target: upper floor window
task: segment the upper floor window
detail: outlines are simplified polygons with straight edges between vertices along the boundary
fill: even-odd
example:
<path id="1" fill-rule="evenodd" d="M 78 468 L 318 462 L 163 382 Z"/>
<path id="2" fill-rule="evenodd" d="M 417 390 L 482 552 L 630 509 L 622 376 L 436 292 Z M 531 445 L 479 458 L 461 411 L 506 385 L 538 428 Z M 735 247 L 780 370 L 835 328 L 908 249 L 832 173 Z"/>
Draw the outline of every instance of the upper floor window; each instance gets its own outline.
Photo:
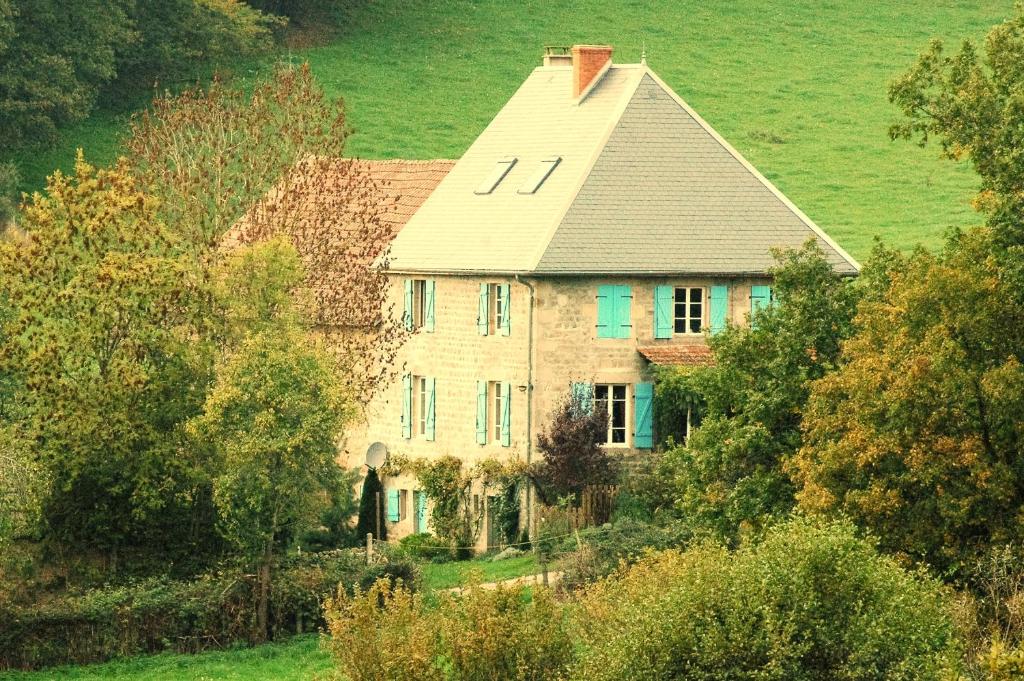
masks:
<path id="1" fill-rule="evenodd" d="M 425 435 L 427 426 L 427 418 L 429 403 L 426 377 L 418 376 L 413 376 L 413 409 L 414 419 L 413 423 L 415 435 L 420 436 Z"/>
<path id="2" fill-rule="evenodd" d="M 602 444 L 625 445 L 627 432 L 627 386 L 623 384 L 596 384 L 594 388 L 594 397 L 598 406 L 606 411 L 608 415 L 608 426 Z"/>
<path id="3" fill-rule="evenodd" d="M 421 328 L 429 332 L 434 331 L 434 313 L 435 281 L 423 279 L 405 279 L 405 287 L 404 322 L 407 330 L 411 331 Z"/>
<path id="4" fill-rule="evenodd" d="M 480 287 L 480 295 L 477 322 L 480 335 L 491 335 L 499 333 L 504 336 L 510 336 L 510 285 L 498 283 L 482 283 Z"/>
<path id="5" fill-rule="evenodd" d="M 489 194 L 493 192 L 517 162 L 516 157 L 507 157 L 499 160 L 485 180 L 478 186 L 474 193 L 481 195 Z"/>
<path id="6" fill-rule="evenodd" d="M 704 289 L 697 287 L 676 287 L 674 291 L 674 333 L 679 334 L 700 334 L 703 326 L 704 296 Z"/>

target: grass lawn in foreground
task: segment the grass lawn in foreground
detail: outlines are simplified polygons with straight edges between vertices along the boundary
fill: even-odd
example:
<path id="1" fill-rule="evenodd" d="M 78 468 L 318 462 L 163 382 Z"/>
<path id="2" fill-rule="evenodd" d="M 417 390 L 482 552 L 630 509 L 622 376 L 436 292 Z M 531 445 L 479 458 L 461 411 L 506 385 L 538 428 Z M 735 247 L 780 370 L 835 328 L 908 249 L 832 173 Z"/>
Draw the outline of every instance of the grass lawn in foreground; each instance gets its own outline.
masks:
<path id="1" fill-rule="evenodd" d="M 295 681 L 312 679 L 331 668 L 330 656 L 319 647 L 318 635 L 305 635 L 282 642 L 250 648 L 209 652 L 192 655 L 170 653 L 117 660 L 93 665 L 51 668 L 35 672 L 0 672 L 0 681 L 42 681 L 46 680 L 97 681 L 140 679 L 156 681 L 203 681 L 207 680 L 244 681 Z M 488 559 L 438 564 L 428 563 L 422 566 L 423 590 L 427 592 L 454 587 L 465 583 L 474 571 L 479 571 L 483 582 L 496 581 L 539 572 L 534 555 L 530 554 L 495 562 Z"/>
<path id="2" fill-rule="evenodd" d="M 194 655 L 178 654 L 164 654 L 118 660 L 94 665 L 52 668 L 30 673 L 0 673 L 0 679 L 7 681 L 40 681 L 47 680 L 92 681 L 143 679 L 150 681 L 201 681 L 205 680 L 246 681 L 306 681 L 330 669 L 330 656 L 320 648 L 318 635 L 305 635 L 280 643 L 272 643 L 253 648 L 208 652 Z"/>
<path id="3" fill-rule="evenodd" d="M 572 3 L 547 0 L 382 0 L 355 5 L 336 38 L 323 47 L 288 52 L 291 61 L 308 60 L 329 94 L 345 97 L 356 133 L 350 142 L 349 153 L 370 158 L 458 158 L 539 62 L 544 44 L 605 43 L 613 44 L 617 63 L 638 62 L 645 44 L 649 65 L 771 180 L 856 257 L 865 258 L 876 235 L 895 247 L 908 248 L 919 242 L 936 247 L 946 227 L 980 222 L 967 205 L 977 182 L 968 168 L 939 160 L 937 148 L 889 141 L 886 130 L 897 114 L 885 95 L 889 81 L 908 68 L 932 37 L 943 37 L 953 49 L 963 37 L 981 38 L 990 26 L 1010 16 L 1014 1 L 936 2 L 932 0 L 770 0 L 766 2 L 707 2 L 703 0 L 592 0 Z M 48 153 L 26 153 L 20 160 L 27 187 L 38 188 L 52 167 L 70 168 L 78 145 L 99 162 L 113 158 L 116 136 L 124 131 L 124 118 L 101 113 L 64 133 L 60 147 Z M 246 74 L 259 67 L 255 63 L 241 69 Z"/>

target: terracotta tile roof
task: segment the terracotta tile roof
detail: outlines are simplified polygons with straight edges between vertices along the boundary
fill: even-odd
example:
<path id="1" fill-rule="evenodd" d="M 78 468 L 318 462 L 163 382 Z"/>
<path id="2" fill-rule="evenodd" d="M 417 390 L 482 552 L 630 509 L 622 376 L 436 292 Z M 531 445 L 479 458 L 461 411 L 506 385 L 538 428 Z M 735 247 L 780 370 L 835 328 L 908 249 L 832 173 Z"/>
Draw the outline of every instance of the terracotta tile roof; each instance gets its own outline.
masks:
<path id="1" fill-rule="evenodd" d="M 665 345 L 639 347 L 638 352 L 651 362 L 660 365 L 707 366 L 713 364 L 713 358 L 710 348 L 705 345 Z"/>
<path id="2" fill-rule="evenodd" d="M 257 242 L 279 233 L 287 234 L 306 268 L 306 287 L 312 295 L 318 323 L 325 326 L 361 325 L 374 315 L 379 306 L 377 277 L 370 272 L 370 265 L 387 251 L 389 244 L 452 168 L 454 160 L 362 160 L 311 156 L 302 161 L 240 219 L 221 241 L 222 249 Z"/>
<path id="3" fill-rule="evenodd" d="M 391 160 L 329 159 L 318 158 L 301 162 L 291 184 L 293 193 L 286 202 L 296 218 L 299 228 L 291 230 L 293 243 L 300 253 L 333 244 L 341 247 L 348 242 L 355 225 L 346 217 L 359 211 L 358 203 L 368 199 L 378 206 L 377 217 L 382 224 L 391 226 L 391 237 L 397 234 L 455 164 L 454 160 Z M 253 238 L 250 223 L 252 214 L 243 217 L 223 238 L 222 246 L 229 247 L 258 240 L 262 235 Z M 338 219 L 331 220 L 332 234 L 301 228 L 304 216 L 313 214 L 317 209 Z M 279 204 L 280 186 L 267 195 L 267 206 Z M 378 244 L 371 256 L 376 257 L 386 244 Z M 320 175 L 318 179 L 309 178 L 309 174 Z"/>
<path id="4" fill-rule="evenodd" d="M 382 214 L 381 219 L 393 225 L 393 232 L 397 234 L 455 164 L 455 160 L 360 160 L 355 162 L 357 168 L 366 173 L 378 184 L 382 202 L 387 208 Z"/>

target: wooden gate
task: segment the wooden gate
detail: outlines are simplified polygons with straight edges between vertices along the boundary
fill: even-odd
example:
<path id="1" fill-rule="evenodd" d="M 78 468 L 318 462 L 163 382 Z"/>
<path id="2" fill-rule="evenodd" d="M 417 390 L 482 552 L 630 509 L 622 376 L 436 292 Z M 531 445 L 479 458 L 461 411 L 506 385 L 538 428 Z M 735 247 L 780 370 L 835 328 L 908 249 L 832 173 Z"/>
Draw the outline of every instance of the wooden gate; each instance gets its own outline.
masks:
<path id="1" fill-rule="evenodd" d="M 595 485 L 586 487 L 581 495 L 579 506 L 564 509 L 557 507 L 538 504 L 534 518 L 534 533 L 537 529 L 538 522 L 557 519 L 564 519 L 572 530 L 601 525 L 609 522 L 618 487 L 614 485 Z"/>

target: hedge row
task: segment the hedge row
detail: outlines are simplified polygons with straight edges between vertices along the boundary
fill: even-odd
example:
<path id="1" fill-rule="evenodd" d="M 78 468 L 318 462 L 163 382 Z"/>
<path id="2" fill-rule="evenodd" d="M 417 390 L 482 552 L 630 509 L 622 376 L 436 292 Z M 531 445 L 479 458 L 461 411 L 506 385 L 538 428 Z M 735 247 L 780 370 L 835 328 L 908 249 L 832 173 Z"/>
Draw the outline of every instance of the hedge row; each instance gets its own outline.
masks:
<path id="1" fill-rule="evenodd" d="M 116 657 L 153 653 L 168 650 L 191 653 L 251 641 L 255 623 L 256 583 L 254 575 L 228 571 L 205 575 L 190 581 L 154 579 L 126 586 L 98 589 L 75 595 L 63 595 L 30 605 L 0 610 L 0 669 L 34 669 L 52 665 L 93 663 Z M 275 571 L 270 604 L 271 635 L 277 639 L 323 626 L 322 601 L 342 584 L 349 589 L 357 583 L 366 589 L 378 577 L 396 576 L 415 583 L 416 565 L 399 558 L 382 565 L 367 566 L 360 554 L 345 549 L 293 558 Z"/>

